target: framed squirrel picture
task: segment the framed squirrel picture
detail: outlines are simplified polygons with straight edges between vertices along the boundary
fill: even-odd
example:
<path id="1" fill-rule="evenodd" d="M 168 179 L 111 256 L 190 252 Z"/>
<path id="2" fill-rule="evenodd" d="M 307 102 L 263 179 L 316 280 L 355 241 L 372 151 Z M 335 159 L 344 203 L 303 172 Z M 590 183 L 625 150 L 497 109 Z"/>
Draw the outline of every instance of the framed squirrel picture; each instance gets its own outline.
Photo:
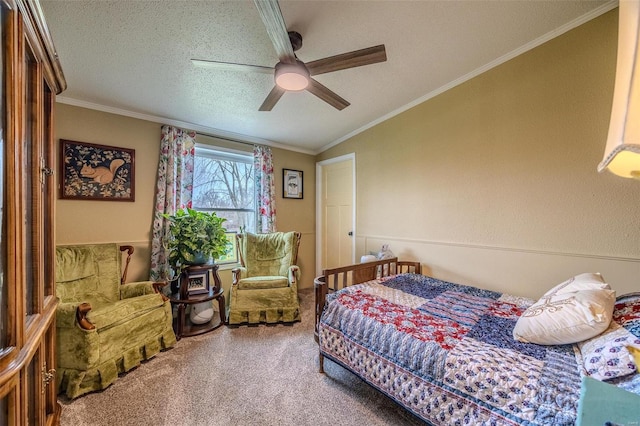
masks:
<path id="1" fill-rule="evenodd" d="M 130 149 L 60 139 L 60 198 L 65 199 L 123 201 L 135 201 L 135 150 Z"/>

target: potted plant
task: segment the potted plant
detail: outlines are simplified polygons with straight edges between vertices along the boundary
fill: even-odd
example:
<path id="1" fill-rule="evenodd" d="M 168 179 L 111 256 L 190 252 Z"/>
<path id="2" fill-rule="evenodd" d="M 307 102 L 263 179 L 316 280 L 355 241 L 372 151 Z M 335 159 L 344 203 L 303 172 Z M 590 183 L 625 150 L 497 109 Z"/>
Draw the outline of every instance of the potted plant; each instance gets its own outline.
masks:
<path id="1" fill-rule="evenodd" d="M 167 259 L 177 276 L 188 266 L 208 263 L 211 258 L 215 259 L 225 254 L 228 241 L 225 234 L 226 230 L 222 224 L 227 220 L 217 216 L 215 212 L 209 213 L 197 211 L 189 208 L 177 211 L 175 215 L 164 214 L 164 216 L 170 223 L 170 236 L 166 246 L 170 251 Z"/>

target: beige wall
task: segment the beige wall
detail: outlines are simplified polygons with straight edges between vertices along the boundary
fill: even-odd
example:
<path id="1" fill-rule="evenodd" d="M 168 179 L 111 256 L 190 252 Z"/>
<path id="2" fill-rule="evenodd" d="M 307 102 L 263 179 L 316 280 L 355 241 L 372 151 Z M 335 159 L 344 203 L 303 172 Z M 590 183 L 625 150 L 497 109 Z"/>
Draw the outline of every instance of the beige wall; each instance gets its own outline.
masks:
<path id="1" fill-rule="evenodd" d="M 611 103 L 616 59 L 617 9 L 368 130 L 317 156 L 318 161 L 356 152 L 357 205 L 357 243 L 360 255 L 387 242 L 399 257 L 421 260 L 429 273 L 440 278 L 535 297 L 575 273 L 598 269 L 618 291 L 640 291 L 640 182 L 595 172 L 604 152 Z"/>
<path id="2" fill-rule="evenodd" d="M 129 273 L 129 281 L 148 279 L 151 234 L 156 178 L 159 156 L 159 146 L 161 135 L 161 124 L 58 103 L 56 107 L 56 140 L 63 139 L 135 149 L 135 202 L 56 200 L 56 244 L 75 244 L 105 242 L 114 242 L 133 245 L 136 249 Z M 280 149 L 272 148 L 273 152 L 277 199 L 277 228 L 282 231 L 296 230 L 303 234 L 298 261 L 302 271 L 301 287 L 312 287 L 315 252 L 315 165 L 314 156 Z M 304 200 L 291 200 L 282 198 L 282 168 L 303 170 Z M 198 136 L 198 143 L 221 144 L 243 150 L 248 150 L 246 145 L 218 141 L 208 137 Z M 221 277 L 225 285 L 230 284 L 231 276 L 230 271 L 222 271 Z"/>

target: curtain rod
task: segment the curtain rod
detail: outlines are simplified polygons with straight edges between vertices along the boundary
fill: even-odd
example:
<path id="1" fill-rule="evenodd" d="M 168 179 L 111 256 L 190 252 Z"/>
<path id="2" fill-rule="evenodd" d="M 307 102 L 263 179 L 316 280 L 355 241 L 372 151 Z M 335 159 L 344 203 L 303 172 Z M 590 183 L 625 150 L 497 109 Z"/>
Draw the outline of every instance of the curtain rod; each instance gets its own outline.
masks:
<path id="1" fill-rule="evenodd" d="M 215 135 L 205 133 L 196 131 L 196 135 L 199 135 L 214 138 L 219 139 L 230 142 L 247 145 L 252 146 L 265 146 L 267 145 L 256 143 L 243 141 L 231 139 Z"/>

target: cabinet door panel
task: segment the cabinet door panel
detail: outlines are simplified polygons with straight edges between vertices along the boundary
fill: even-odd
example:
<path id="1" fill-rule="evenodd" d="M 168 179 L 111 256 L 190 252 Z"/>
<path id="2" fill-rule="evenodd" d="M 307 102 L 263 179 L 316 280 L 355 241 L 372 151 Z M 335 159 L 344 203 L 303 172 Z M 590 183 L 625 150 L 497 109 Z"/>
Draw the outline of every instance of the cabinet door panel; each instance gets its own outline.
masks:
<path id="1" fill-rule="evenodd" d="M 0 400 L 0 424 L 4 425 L 8 425 L 9 423 L 8 415 L 10 403 L 9 400 L 11 395 L 6 395 L 8 396 L 1 397 Z"/>
<path id="2" fill-rule="evenodd" d="M 44 138 L 41 151 L 42 165 L 41 173 L 42 179 L 42 186 L 41 191 L 42 197 L 41 201 L 42 205 L 40 210 L 42 227 L 43 251 L 41 254 L 41 270 L 43 285 L 43 298 L 50 296 L 55 297 L 55 252 L 54 229 L 54 215 L 53 215 L 56 191 L 54 175 L 55 163 L 55 158 L 53 140 L 53 108 L 55 96 L 45 84 L 44 89 L 43 108 Z"/>
<path id="3" fill-rule="evenodd" d="M 25 136 L 22 149 L 23 157 L 23 170 L 28 171 L 24 177 L 24 217 L 25 239 L 24 263 L 25 267 L 25 306 L 28 323 L 31 316 L 39 312 L 37 273 L 36 268 L 39 264 L 38 260 L 38 229 L 37 222 L 40 198 L 38 193 L 39 179 L 37 155 L 38 151 L 37 146 L 40 139 L 38 125 L 39 121 L 38 92 L 38 64 L 28 42 L 25 41 Z"/>
<path id="4" fill-rule="evenodd" d="M 13 425 L 18 424 L 18 420 L 15 416 L 19 413 L 14 409 L 17 400 L 16 395 L 16 387 L 12 382 L 5 385 L 4 389 L 0 388 L 0 425 Z M 17 380 L 13 381 L 17 383 Z"/>
<path id="5" fill-rule="evenodd" d="M 40 355 L 40 350 L 38 350 L 33 357 L 26 370 L 26 380 L 27 408 L 27 418 L 26 425 L 33 426 L 37 425 L 40 418 L 39 414 L 41 405 L 40 400 L 40 394 L 39 390 L 40 386 L 40 380 L 39 365 L 41 365 Z"/>
<path id="6" fill-rule="evenodd" d="M 0 227 L 0 334 L 0 348 L 5 348 L 7 345 L 8 309 L 7 303 L 8 297 L 7 280 L 5 274 L 7 263 L 6 253 L 7 237 L 5 234 L 6 224 L 5 188 L 6 182 L 6 150 L 5 135 L 7 126 L 6 119 L 6 92 L 5 88 L 6 76 L 5 69 L 7 62 L 7 50 L 5 46 L 8 41 L 7 33 L 8 27 L 8 11 L 5 4 L 0 3 Z M 0 417 L 0 424 L 2 424 Z"/>

